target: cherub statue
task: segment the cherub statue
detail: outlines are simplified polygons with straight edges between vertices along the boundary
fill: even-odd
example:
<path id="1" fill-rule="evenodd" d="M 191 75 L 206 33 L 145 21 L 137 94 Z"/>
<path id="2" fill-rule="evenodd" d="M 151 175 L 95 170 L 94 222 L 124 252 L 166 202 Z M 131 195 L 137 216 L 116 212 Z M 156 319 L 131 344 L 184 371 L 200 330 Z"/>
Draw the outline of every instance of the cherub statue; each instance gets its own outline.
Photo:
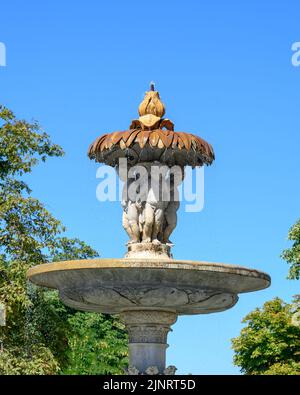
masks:
<path id="1" fill-rule="evenodd" d="M 164 172 L 159 162 L 151 162 L 132 167 L 123 179 L 120 171 L 118 171 L 120 178 L 125 182 L 122 199 L 123 214 L 122 221 L 123 226 L 130 238 L 128 244 L 143 242 L 157 244 L 163 243 L 172 244 L 169 238 L 177 223 L 177 211 L 179 207 L 179 203 L 177 186 L 182 180 L 181 170 L 179 167 L 180 173 L 172 171 Z"/>
<path id="2" fill-rule="evenodd" d="M 140 231 L 139 218 L 142 212 L 142 207 L 135 202 L 134 199 L 130 199 L 128 195 L 128 191 L 131 185 L 135 180 L 135 178 L 127 178 L 127 171 L 125 176 L 121 170 L 117 167 L 117 172 L 122 181 L 125 182 L 122 193 L 122 200 L 121 204 L 123 209 L 122 222 L 123 227 L 127 233 L 130 239 L 127 244 L 131 244 L 140 242 Z"/>
<path id="3" fill-rule="evenodd" d="M 127 201 L 122 201 L 123 212 L 122 221 L 123 228 L 124 228 L 130 238 L 130 239 L 127 244 L 131 244 L 140 242 L 140 227 L 139 223 L 140 211 L 136 203 L 129 200 Z"/>
<path id="4" fill-rule="evenodd" d="M 159 235 L 163 234 L 162 233 L 162 229 L 164 221 L 164 213 L 168 203 L 161 198 L 168 192 L 168 187 L 164 178 L 165 177 L 161 177 L 160 173 L 155 171 L 151 171 L 151 174 L 149 171 L 149 184 L 150 186 L 145 203 L 143 214 L 143 225 L 142 242 L 151 242 L 154 244 L 160 244 Z"/>
<path id="5" fill-rule="evenodd" d="M 122 203 L 121 203 L 123 210 L 122 224 L 130 239 L 127 244 L 140 243 L 143 230 L 143 212 L 147 196 L 148 186 L 147 188 L 148 177 L 148 173 L 144 168 L 144 170 L 135 165 L 130 173 L 131 177 L 127 178 L 128 172 L 122 181 L 125 182 L 122 195 Z"/>

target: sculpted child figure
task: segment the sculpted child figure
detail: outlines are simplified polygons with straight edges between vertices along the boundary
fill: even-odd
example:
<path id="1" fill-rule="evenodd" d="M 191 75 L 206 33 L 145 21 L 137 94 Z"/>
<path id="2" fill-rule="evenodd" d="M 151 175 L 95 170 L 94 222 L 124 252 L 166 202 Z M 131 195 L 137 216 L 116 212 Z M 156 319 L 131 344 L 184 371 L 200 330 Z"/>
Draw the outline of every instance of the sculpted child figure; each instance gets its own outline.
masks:
<path id="1" fill-rule="evenodd" d="M 117 172 L 121 180 L 125 183 L 123 188 L 122 195 L 122 200 L 121 204 L 123 209 L 122 222 L 123 227 L 127 233 L 130 239 L 127 244 L 131 244 L 140 242 L 140 232 L 139 217 L 142 211 L 142 207 L 134 199 L 134 197 L 130 198 L 129 192 L 131 189 L 131 185 L 136 181 L 135 177 L 133 178 L 127 178 L 127 172 L 125 173 L 118 168 L 117 167 Z"/>
<path id="2" fill-rule="evenodd" d="M 144 215 L 145 201 L 147 200 L 148 190 L 148 171 L 147 167 L 140 165 L 136 165 L 129 169 L 128 174 L 122 174 L 123 179 L 121 180 L 125 182 L 122 195 L 122 203 L 123 211 L 122 224 L 130 238 L 127 244 L 132 244 L 141 242 L 143 233 L 144 222 Z"/>
<path id="3" fill-rule="evenodd" d="M 158 162 L 152 163 L 144 163 L 129 170 L 128 177 L 124 178 L 125 183 L 123 191 L 122 201 L 123 213 L 122 222 L 123 226 L 130 238 L 128 244 L 138 243 L 140 242 L 158 244 L 172 244 L 169 238 L 177 223 L 177 211 L 179 207 L 179 202 L 177 186 L 182 180 L 181 171 L 180 167 L 180 174 L 163 166 Z"/>
<path id="4" fill-rule="evenodd" d="M 150 186 L 145 203 L 143 214 L 143 227 L 142 242 L 151 242 L 154 244 L 161 244 L 162 240 L 163 228 L 165 220 L 165 211 L 169 203 L 170 189 L 166 179 L 167 167 L 162 165 L 158 162 L 154 162 L 148 175 L 149 175 L 148 181 Z"/>

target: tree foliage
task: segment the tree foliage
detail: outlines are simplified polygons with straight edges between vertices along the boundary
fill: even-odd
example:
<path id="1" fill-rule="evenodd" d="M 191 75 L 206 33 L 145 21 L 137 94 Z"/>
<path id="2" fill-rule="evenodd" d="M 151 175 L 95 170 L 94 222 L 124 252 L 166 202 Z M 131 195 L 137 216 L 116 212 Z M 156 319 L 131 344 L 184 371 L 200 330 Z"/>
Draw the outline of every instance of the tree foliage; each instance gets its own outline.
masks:
<path id="1" fill-rule="evenodd" d="M 0 139 L 1 143 L 0 162 L 0 176 L 1 180 L 6 179 L 11 176 L 21 175 L 25 173 L 31 172 L 33 166 L 37 164 L 39 160 L 45 161 L 50 156 L 63 156 L 63 150 L 58 145 L 52 144 L 48 135 L 43 131 L 37 122 L 30 123 L 24 120 L 18 120 L 13 113 L 13 112 L 1 105 L 0 106 Z"/>
<path id="2" fill-rule="evenodd" d="M 245 317 L 243 321 L 246 325 L 242 330 L 240 335 L 232 340 L 232 345 L 235 352 L 234 360 L 234 364 L 241 367 L 241 371 L 246 374 L 254 375 L 261 374 L 267 375 L 274 374 L 295 374 L 300 375 L 300 325 L 295 325 L 293 318 L 295 311 L 295 305 L 299 310 L 299 302 L 295 300 L 293 304 L 288 304 L 277 298 L 265 303 L 262 309 L 257 308 Z"/>
<path id="3" fill-rule="evenodd" d="M 27 269 L 36 264 L 60 260 L 95 258 L 99 253 L 78 238 L 70 239 L 63 235 L 65 228 L 39 201 L 31 196 L 31 190 L 21 177 L 26 173 L 30 173 L 36 164 L 52 156 L 63 156 L 63 151 L 59 146 L 52 144 L 48 135 L 44 133 L 36 122 L 32 123 L 16 119 L 13 113 L 0 105 L 0 302 L 5 304 L 7 312 L 7 325 L 0 328 L 0 340 L 3 345 L 3 350 L 0 354 L 0 374 L 54 374 L 66 372 L 71 373 L 120 373 L 126 364 L 126 336 L 122 324 L 112 317 L 77 312 L 65 306 L 59 301 L 57 292 L 40 288 L 28 283 L 26 276 Z M 99 359 L 98 368 L 95 366 Z"/>
<path id="4" fill-rule="evenodd" d="M 288 239 L 294 242 L 291 248 L 284 250 L 281 256 L 284 260 L 286 260 L 290 266 L 288 277 L 290 279 L 299 279 L 300 277 L 300 220 L 298 220 L 292 227 L 289 232 L 288 235 Z"/>
<path id="5" fill-rule="evenodd" d="M 68 319 L 74 330 L 73 334 L 69 340 L 69 349 L 68 356 L 70 361 L 63 373 L 68 374 L 118 374 L 123 373 L 121 367 L 126 367 L 128 362 L 127 357 L 127 342 L 124 342 L 124 327 L 116 317 L 112 316 L 94 313 L 83 313 L 79 312 Z"/>

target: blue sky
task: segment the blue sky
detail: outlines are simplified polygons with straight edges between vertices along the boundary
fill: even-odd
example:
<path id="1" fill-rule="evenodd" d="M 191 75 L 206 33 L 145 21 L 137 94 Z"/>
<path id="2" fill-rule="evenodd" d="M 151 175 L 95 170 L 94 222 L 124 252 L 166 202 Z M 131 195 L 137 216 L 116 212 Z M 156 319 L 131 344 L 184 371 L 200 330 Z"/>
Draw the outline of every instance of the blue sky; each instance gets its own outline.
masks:
<path id="1" fill-rule="evenodd" d="M 78 236 L 100 251 L 102 257 L 120 257 L 124 255 L 127 237 L 121 226 L 121 208 L 118 202 L 99 203 L 96 199 L 96 165 L 88 160 L 86 154 L 89 144 L 99 135 L 110 131 L 126 129 L 137 114 L 137 108 L 151 80 L 155 82 L 167 109 L 166 116 L 174 121 L 176 129 L 200 135 L 213 145 L 216 155 L 215 164 L 205 170 L 205 208 L 199 213 L 179 212 L 179 225 L 173 235 L 175 258 L 230 263 L 263 270 L 272 276 L 272 285 L 268 290 L 242 295 L 236 307 L 223 313 L 179 318 L 169 336 L 168 363 L 176 365 L 179 373 L 210 374 L 239 374 L 239 369 L 232 364 L 231 338 L 238 335 L 242 326 L 241 320 L 251 310 L 277 295 L 289 302 L 294 294 L 299 293 L 299 282 L 286 280 L 288 267 L 279 257 L 282 250 L 290 245 L 286 238 L 289 228 L 300 217 L 299 148 L 300 68 L 291 64 L 291 45 L 300 39 L 299 23 L 300 3 L 296 1 L 179 1 L 124 2 L 120 1 L 12 1 L 1 4 L 0 27 L 0 42 L 6 43 L 7 67 L 0 67 L 0 102 L 13 109 L 18 117 L 38 120 L 54 141 L 63 146 L 67 156 L 61 159 L 52 159 L 36 168 L 29 179 L 34 194 L 66 225 L 70 236 Z"/>

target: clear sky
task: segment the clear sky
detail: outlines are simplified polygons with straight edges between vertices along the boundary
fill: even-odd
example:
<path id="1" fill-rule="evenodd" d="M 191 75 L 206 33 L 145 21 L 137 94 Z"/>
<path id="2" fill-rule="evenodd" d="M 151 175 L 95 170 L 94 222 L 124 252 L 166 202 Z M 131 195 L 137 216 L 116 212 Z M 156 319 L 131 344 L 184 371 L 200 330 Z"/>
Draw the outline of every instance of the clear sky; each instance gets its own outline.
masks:
<path id="1" fill-rule="evenodd" d="M 211 374 L 237 374 L 240 370 L 232 365 L 231 338 L 238 335 L 242 326 L 241 320 L 251 310 L 277 295 L 287 301 L 299 291 L 299 282 L 286 280 L 288 266 L 279 257 L 282 250 L 290 245 L 286 238 L 289 228 L 300 216 L 299 150 L 300 68 L 291 64 L 291 45 L 300 39 L 300 2 L 291 0 L 209 1 L 76 1 L 3 1 L 0 8 L 0 41 L 6 45 L 7 67 L 0 67 L 0 102 L 15 111 L 18 117 L 38 120 L 54 141 L 65 148 L 66 156 L 61 159 L 52 159 L 36 168 L 29 179 L 34 194 L 68 227 L 68 235 L 80 237 L 100 251 L 102 257 L 123 257 L 127 237 L 121 226 L 121 208 L 118 202 L 99 203 L 95 198 L 97 165 L 88 160 L 86 154 L 89 144 L 99 135 L 110 131 L 126 129 L 137 114 L 137 108 L 152 79 L 155 83 L 167 108 L 166 116 L 174 121 L 176 129 L 198 134 L 214 145 L 216 162 L 205 170 L 205 209 L 198 213 L 179 212 L 179 225 L 173 235 L 175 258 L 230 263 L 263 270 L 272 276 L 272 285 L 268 290 L 241 295 L 237 305 L 226 312 L 203 316 L 180 317 L 169 337 L 168 363 L 178 366 L 178 373 Z"/>

